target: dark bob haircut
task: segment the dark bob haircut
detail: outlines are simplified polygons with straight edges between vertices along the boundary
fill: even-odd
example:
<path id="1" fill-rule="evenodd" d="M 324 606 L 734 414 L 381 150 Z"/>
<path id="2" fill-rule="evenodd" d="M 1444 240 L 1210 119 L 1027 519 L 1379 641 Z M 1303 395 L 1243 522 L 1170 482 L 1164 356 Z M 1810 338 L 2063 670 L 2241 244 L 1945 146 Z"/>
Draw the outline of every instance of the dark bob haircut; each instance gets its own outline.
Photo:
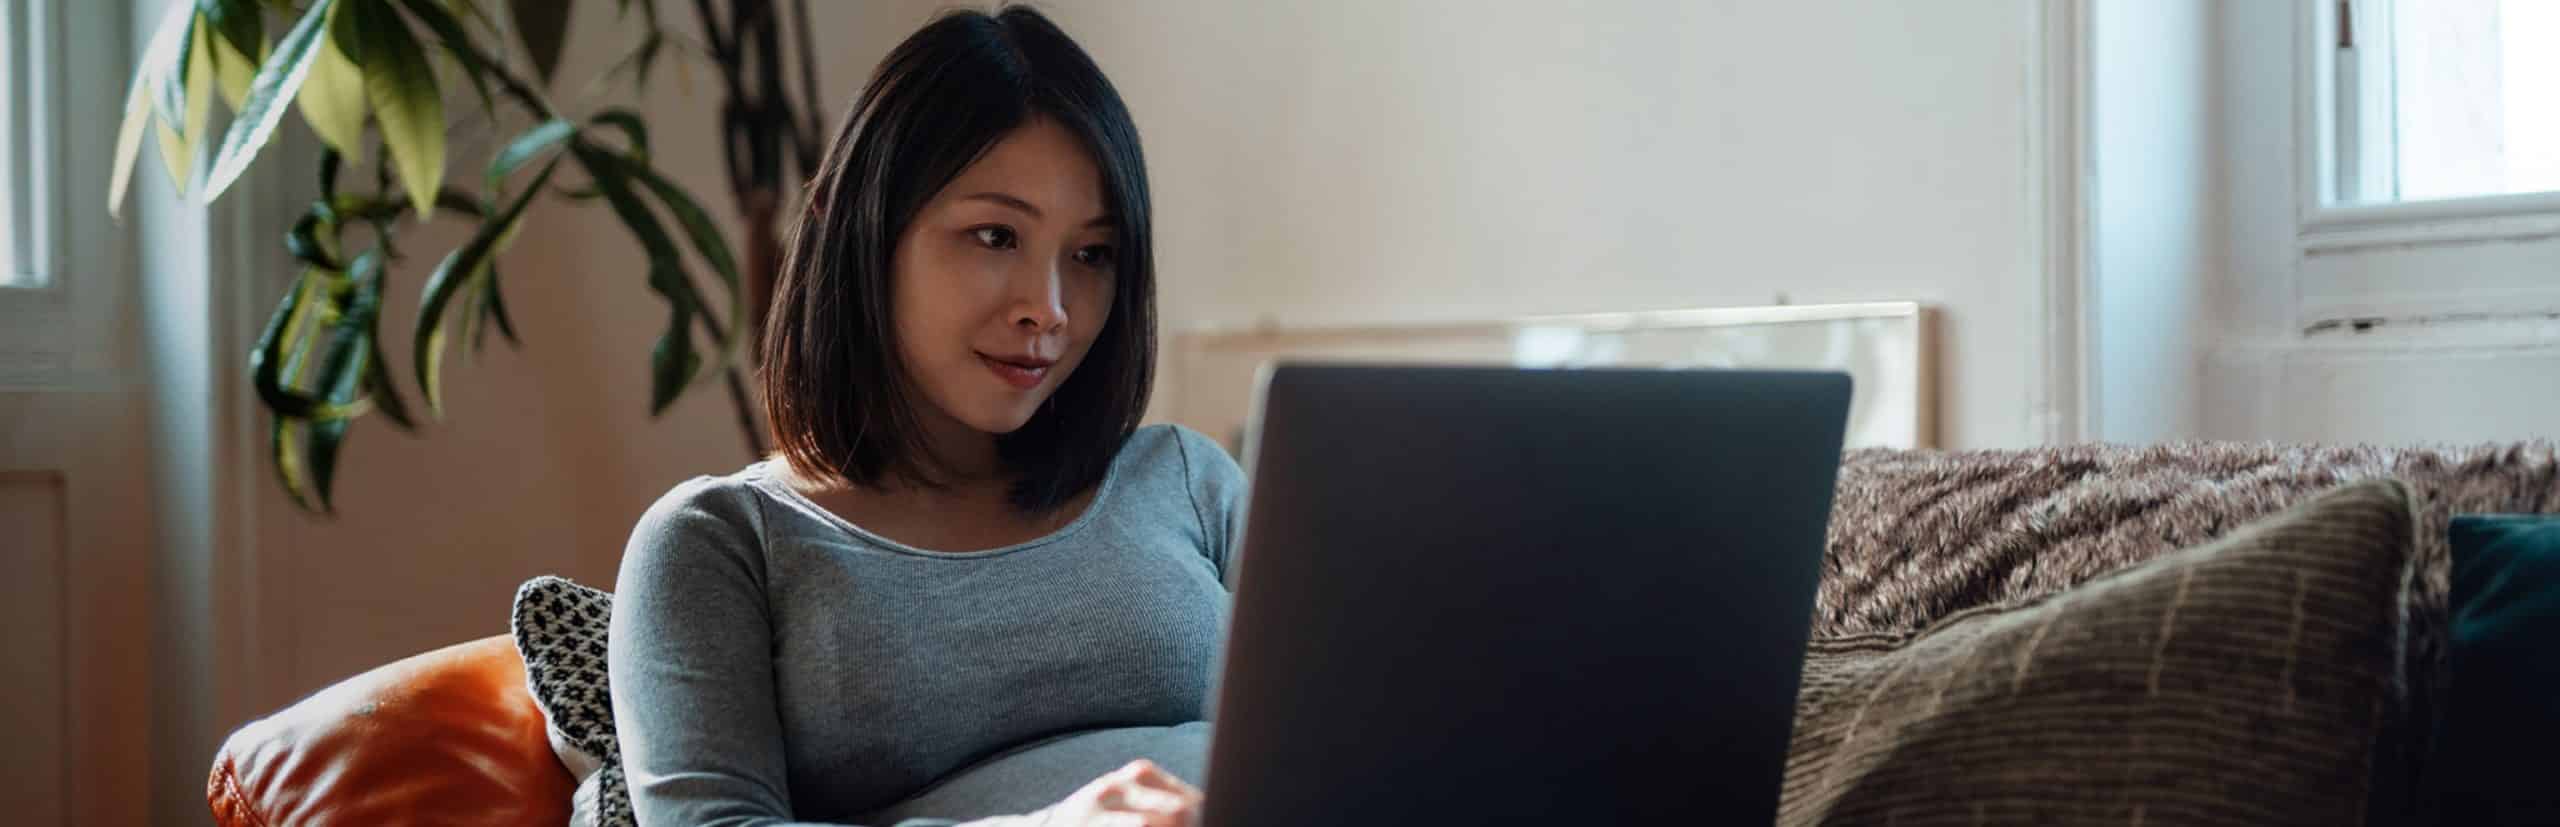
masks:
<path id="1" fill-rule="evenodd" d="M 1117 263 L 1111 314 L 1083 361 L 1024 427 L 998 438 L 1000 455 L 1020 476 L 1009 493 L 1012 504 L 1029 513 L 1049 512 L 1100 481 L 1144 414 L 1152 385 L 1156 341 L 1149 194 L 1137 130 L 1120 96 L 1090 57 L 1046 17 L 1030 8 L 1011 7 L 994 14 L 965 10 L 940 17 L 904 41 L 881 64 L 848 113 L 808 188 L 809 201 L 788 242 L 762 342 L 763 405 L 780 455 L 805 479 L 876 486 L 891 475 L 922 485 L 938 485 L 938 462 L 921 429 L 917 406 L 925 404 L 897 353 L 891 296 L 892 252 L 924 204 L 1002 138 L 1037 118 L 1050 119 L 1081 139 L 1101 176 L 1106 210 L 1116 221 Z"/>

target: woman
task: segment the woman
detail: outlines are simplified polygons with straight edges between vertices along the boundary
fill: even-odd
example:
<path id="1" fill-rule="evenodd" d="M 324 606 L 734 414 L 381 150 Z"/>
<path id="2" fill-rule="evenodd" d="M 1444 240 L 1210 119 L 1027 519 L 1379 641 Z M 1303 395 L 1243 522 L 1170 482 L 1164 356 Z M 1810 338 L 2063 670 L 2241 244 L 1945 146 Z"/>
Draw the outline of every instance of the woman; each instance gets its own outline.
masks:
<path id="1" fill-rule="evenodd" d="M 1189 784 L 1205 756 L 1204 704 L 1229 597 L 1223 585 L 1243 483 L 1238 467 L 1209 439 L 1173 426 L 1138 428 L 1151 385 L 1155 337 L 1148 190 L 1136 129 L 1114 88 L 1079 47 L 1036 11 L 945 15 L 906 40 L 880 65 L 830 147 L 787 255 L 765 337 L 762 388 L 779 455 L 727 476 L 689 480 L 658 501 L 636 527 L 622 563 L 610 639 L 612 697 L 635 811 L 641 824 L 762 825 L 796 820 L 869 824 L 1179 825 L 1194 821 L 1202 796 Z"/>

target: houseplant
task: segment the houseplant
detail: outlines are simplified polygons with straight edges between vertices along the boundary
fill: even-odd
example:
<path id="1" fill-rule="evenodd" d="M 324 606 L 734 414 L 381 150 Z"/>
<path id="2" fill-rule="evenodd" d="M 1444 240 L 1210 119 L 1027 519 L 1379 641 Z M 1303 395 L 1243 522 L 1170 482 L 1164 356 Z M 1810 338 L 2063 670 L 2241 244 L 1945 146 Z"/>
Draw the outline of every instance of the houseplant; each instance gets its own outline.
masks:
<path id="1" fill-rule="evenodd" d="M 779 260 L 779 212 L 817 163 L 822 131 L 805 0 L 693 0 L 699 34 L 663 25 L 655 0 L 614 0 L 615 20 L 633 39 L 620 60 L 572 96 L 552 91 L 574 4 L 558 0 L 175 0 L 142 53 L 127 94 L 110 184 L 111 210 L 120 207 L 147 132 L 156 133 L 159 154 L 178 191 L 210 203 L 238 180 L 294 109 L 326 147 L 318 163 L 314 200 L 282 241 L 299 268 L 248 358 L 248 378 L 270 419 L 271 461 L 280 485 L 306 512 L 329 512 L 334 474 L 349 426 L 372 412 L 411 434 L 442 411 L 441 368 L 449 336 L 476 350 L 490 329 L 517 341 L 503 298 L 500 259 L 539 197 L 605 207 L 626 227 L 649 260 L 648 286 L 667 306 L 668 318 L 649 355 L 652 415 L 714 376 L 725 384 L 750 456 L 764 451 L 743 377 Z M 709 64 L 723 80 L 718 112 L 734 204 L 744 219 L 735 245 L 693 194 L 664 175 L 648 156 L 648 119 L 604 94 L 626 76 L 637 90 L 663 56 Z M 409 365 L 391 365 L 382 353 L 382 306 L 403 231 L 427 221 L 460 221 L 472 227 L 466 241 L 442 254 L 421 286 Z M 496 126 L 510 117 L 531 119 L 488 152 L 476 182 L 450 181 L 449 134 L 454 122 Z M 795 31 L 796 72 L 785 72 L 784 32 Z M 216 99 L 232 114 L 219 135 L 209 129 Z M 399 386 L 404 371 L 415 385 L 424 418 Z"/>

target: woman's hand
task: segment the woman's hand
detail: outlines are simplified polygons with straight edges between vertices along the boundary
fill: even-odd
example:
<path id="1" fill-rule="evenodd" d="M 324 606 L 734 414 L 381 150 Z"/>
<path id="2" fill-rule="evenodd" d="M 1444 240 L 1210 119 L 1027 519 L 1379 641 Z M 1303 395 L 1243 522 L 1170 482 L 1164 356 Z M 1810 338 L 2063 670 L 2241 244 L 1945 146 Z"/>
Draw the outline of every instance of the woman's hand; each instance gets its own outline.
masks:
<path id="1" fill-rule="evenodd" d="M 1052 806 L 1026 816 L 1022 823 L 1047 827 L 1193 827 L 1199 822 L 1203 793 L 1149 761 L 1140 759 L 1097 779 Z"/>

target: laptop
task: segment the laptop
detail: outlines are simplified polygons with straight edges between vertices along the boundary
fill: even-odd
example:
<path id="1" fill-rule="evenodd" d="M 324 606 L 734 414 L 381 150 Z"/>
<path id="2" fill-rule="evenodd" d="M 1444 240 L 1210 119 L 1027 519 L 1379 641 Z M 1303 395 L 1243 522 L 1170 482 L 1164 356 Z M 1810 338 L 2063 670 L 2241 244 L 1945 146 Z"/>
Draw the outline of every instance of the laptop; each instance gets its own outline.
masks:
<path id="1" fill-rule="evenodd" d="M 1573 370 L 1285 364 L 1264 373 L 1244 459 L 1251 483 L 1205 778 L 1204 826 L 1769 823 L 1776 809 L 1850 399 L 1851 381 L 1840 373 L 1609 369 Z"/>

